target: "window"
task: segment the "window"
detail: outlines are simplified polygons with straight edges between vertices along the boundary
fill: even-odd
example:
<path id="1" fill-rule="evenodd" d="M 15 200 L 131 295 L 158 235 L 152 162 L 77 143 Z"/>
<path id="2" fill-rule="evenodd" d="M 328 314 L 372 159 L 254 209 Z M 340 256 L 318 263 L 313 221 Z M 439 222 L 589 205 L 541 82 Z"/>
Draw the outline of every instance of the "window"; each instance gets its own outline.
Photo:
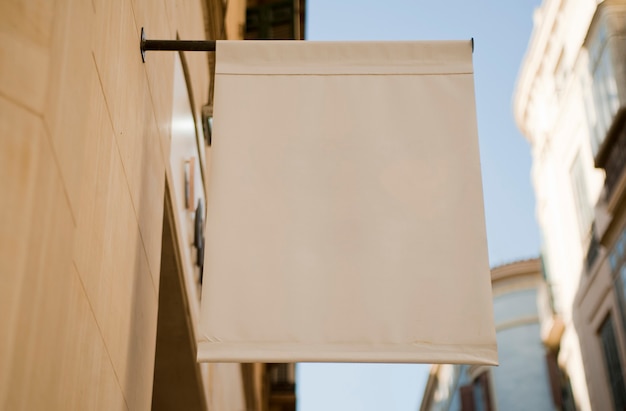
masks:
<path id="1" fill-rule="evenodd" d="M 595 34 L 595 38 L 590 43 L 588 47 L 589 57 L 589 70 L 591 77 L 591 85 L 587 84 L 587 92 L 585 96 L 585 102 L 591 135 L 591 144 L 594 155 L 596 154 L 605 137 L 615 115 L 619 107 L 618 90 L 613 68 L 611 50 L 609 45 L 610 37 L 606 29 L 606 25 L 602 22 Z"/>
<path id="2" fill-rule="evenodd" d="M 615 244 L 609 254 L 609 263 L 615 288 L 617 294 L 617 298 L 621 313 L 622 321 L 625 331 L 626 329 L 626 228 L 622 230 L 622 231 Z"/>
<path id="3" fill-rule="evenodd" d="M 461 402 L 461 411 L 492 411 L 488 374 L 488 373 L 484 372 L 475 379 L 472 384 L 467 385 L 460 388 Z"/>
<path id="4" fill-rule="evenodd" d="M 624 327 L 626 330 L 626 263 L 623 262 L 617 274 L 614 278 L 615 285 L 618 295 L 618 299 L 621 310 Z"/>
<path id="5" fill-rule="evenodd" d="M 584 171 L 584 165 L 583 165 L 580 153 L 578 153 L 573 162 L 570 171 L 570 178 L 572 186 L 572 191 L 576 208 L 581 238 L 585 241 L 590 231 L 591 224 L 593 219 L 593 215 L 587 193 L 587 186 Z"/>
<path id="6" fill-rule="evenodd" d="M 546 360 L 554 404 L 558 410 L 565 411 L 575 411 L 576 408 L 571 387 L 570 380 L 567 374 L 558 364 L 557 358 L 558 356 L 558 349 L 555 351 L 548 351 L 546 354 Z"/>
<path id="7" fill-rule="evenodd" d="M 272 0 L 274 1 L 256 2 L 260 4 L 249 3 L 246 12 L 246 26 L 245 39 L 266 39 L 287 40 L 296 38 L 295 15 L 294 0 Z"/>
<path id="8" fill-rule="evenodd" d="M 565 88 L 569 73 L 568 67 L 566 65 L 565 50 L 562 46 L 559 56 L 555 65 L 553 76 L 554 76 L 554 80 L 555 90 L 558 97 L 562 97 Z"/>
<path id="9" fill-rule="evenodd" d="M 609 314 L 600 328 L 600 337 L 605 359 L 605 363 L 609 382 L 609 386 L 612 396 L 615 411 L 621 411 L 626 409 L 626 392 L 619 353 L 616 341 L 616 336 L 611 317 Z"/>

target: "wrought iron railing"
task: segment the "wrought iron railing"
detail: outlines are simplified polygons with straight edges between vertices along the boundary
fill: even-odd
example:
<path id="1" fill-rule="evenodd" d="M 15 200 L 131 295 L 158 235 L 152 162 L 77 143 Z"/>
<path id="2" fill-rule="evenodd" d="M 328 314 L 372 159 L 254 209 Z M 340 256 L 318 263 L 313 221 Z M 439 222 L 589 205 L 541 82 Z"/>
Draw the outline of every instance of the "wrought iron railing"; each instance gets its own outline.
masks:
<path id="1" fill-rule="evenodd" d="M 596 227 L 592 226 L 591 236 L 588 247 L 585 260 L 587 274 L 591 274 L 591 271 L 594 265 L 594 264 L 598 257 L 600 252 L 600 244 L 596 235 L 595 234 L 595 228 Z"/>
<path id="2" fill-rule="evenodd" d="M 626 165 L 626 121 L 622 120 L 620 126 L 621 129 L 618 131 L 618 135 L 616 139 L 609 155 L 605 166 L 606 176 L 605 184 L 607 188 L 607 195 L 610 197 L 620 179 Z"/>

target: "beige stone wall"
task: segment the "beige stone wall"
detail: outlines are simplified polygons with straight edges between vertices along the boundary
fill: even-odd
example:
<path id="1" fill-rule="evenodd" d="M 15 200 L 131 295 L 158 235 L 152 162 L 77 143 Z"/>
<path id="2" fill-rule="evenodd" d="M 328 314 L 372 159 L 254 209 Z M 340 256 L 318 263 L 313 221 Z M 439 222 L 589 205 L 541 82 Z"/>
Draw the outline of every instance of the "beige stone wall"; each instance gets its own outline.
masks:
<path id="1" fill-rule="evenodd" d="M 213 363 L 208 365 L 211 378 L 209 397 L 209 410 L 240 411 L 249 410 L 245 402 L 243 382 L 241 374 L 241 368 L 239 364 L 231 363 Z"/>
<path id="2" fill-rule="evenodd" d="M 140 29 L 145 26 L 149 38 L 204 38 L 202 1 L 184 0 L 158 1 L 149 0 L 2 0 L 0 10 L 0 331 L 0 409 L 15 410 L 144 410 L 150 408 L 156 330 L 163 203 L 169 144 L 174 53 L 148 52 L 146 64 L 142 64 L 139 52 Z M 187 54 L 196 112 L 208 100 L 208 61 L 205 53 Z"/>
<path id="3" fill-rule="evenodd" d="M 596 410 L 609 410 L 613 408 L 612 397 L 606 365 L 605 354 L 600 335 L 600 328 L 609 315 L 613 324 L 617 346 L 621 360 L 621 366 L 623 371 L 626 358 L 626 333 L 622 321 L 622 314 L 618 294 L 620 290 L 614 281 L 615 272 L 611 268 L 609 257 L 611 251 L 613 251 L 622 232 L 626 227 L 626 208 L 622 207 L 611 211 L 613 219 L 605 232 L 603 240 L 603 249 L 593 272 L 582 278 L 578 290 L 574 315 L 574 319 L 577 329 L 582 350 L 582 361 L 586 371 L 591 409 Z M 626 198 L 626 193 L 616 193 L 617 197 Z"/>
<path id="4" fill-rule="evenodd" d="M 244 37 L 245 26 L 246 4 L 246 0 L 229 0 L 225 18 L 225 24 L 226 38 L 230 40 L 242 40 Z"/>

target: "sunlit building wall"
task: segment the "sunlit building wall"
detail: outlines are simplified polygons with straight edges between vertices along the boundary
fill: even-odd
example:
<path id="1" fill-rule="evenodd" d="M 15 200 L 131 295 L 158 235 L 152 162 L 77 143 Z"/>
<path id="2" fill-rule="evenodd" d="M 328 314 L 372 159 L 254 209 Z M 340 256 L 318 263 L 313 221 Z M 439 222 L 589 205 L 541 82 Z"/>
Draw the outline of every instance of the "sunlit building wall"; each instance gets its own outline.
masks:
<path id="1" fill-rule="evenodd" d="M 565 378 L 570 380 L 576 407 L 580 409 L 622 410 L 626 405 L 626 389 L 624 385 L 624 365 L 626 361 L 626 332 L 624 304 L 626 269 L 623 264 L 626 236 L 622 236 L 626 222 L 624 199 L 626 192 L 626 138 L 624 109 L 626 101 L 626 2 L 622 0 L 585 1 L 545 0 L 535 14 L 535 27 L 520 73 L 514 100 L 514 111 L 519 126 L 531 145 L 533 160 L 532 177 L 537 199 L 536 215 L 543 237 L 543 263 L 553 302 L 553 314 L 542 320 L 542 339 L 558 356 L 558 365 Z"/>
<path id="2" fill-rule="evenodd" d="M 499 367 L 493 367 L 443 364 L 432 366 L 420 409 L 420 411 L 529 410 L 555 410 L 555 402 L 553 389 L 557 388 L 558 380 L 552 380 L 550 351 L 541 340 L 540 320 L 546 293 L 539 259 L 518 262 L 497 267 L 491 270 L 493 293 L 494 311 L 499 357 Z"/>
<path id="3" fill-rule="evenodd" d="M 196 360 L 196 328 L 201 290 L 204 206 L 211 154 L 210 121 L 212 110 L 214 55 L 194 52 L 148 52 L 144 64 L 138 48 L 142 26 L 148 39 L 244 39 L 246 8 L 245 0 L 143 1 L 138 0 L 33 2 L 12 0 L 0 2 L 0 130 L 0 361 L 0 410 L 145 410 L 149 409 L 214 410 L 289 410 L 295 408 L 293 365 L 257 364 L 198 364 Z M 300 14 L 292 16 L 294 22 L 304 19 Z"/>

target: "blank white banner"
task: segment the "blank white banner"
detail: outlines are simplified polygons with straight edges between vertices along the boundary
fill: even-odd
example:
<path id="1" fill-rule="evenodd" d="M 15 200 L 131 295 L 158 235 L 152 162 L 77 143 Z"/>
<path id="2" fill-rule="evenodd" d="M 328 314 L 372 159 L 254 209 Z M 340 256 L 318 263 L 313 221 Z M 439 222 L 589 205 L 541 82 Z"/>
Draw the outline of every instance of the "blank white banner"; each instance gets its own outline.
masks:
<path id="1" fill-rule="evenodd" d="M 212 157 L 209 185 L 207 226 L 198 361 L 275 362 L 309 361 L 497 364 L 497 355 L 485 229 L 474 95 L 471 42 L 371 42 L 223 41 L 217 43 Z"/>

